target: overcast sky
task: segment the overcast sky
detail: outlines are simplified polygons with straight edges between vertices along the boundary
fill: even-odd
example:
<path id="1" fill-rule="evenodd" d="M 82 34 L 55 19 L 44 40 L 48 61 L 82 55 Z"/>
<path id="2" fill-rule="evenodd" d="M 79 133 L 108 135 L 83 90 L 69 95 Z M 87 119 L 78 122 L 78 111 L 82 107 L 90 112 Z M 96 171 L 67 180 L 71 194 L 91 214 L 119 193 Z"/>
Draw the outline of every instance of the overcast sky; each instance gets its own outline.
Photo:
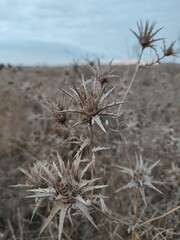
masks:
<path id="1" fill-rule="evenodd" d="M 133 35 L 128 28 L 136 29 L 136 21 L 143 20 L 157 21 L 157 28 L 165 26 L 158 36 L 166 38 L 168 45 L 172 39 L 176 41 L 180 35 L 180 0 L 115 0 L 0 0 L 0 62 L 5 63 L 31 65 L 51 65 L 66 64 L 78 59 L 99 57 L 105 60 L 114 58 L 118 60 L 135 59 L 137 52 L 137 41 Z M 149 52 L 145 57 L 150 57 Z M 180 44 L 177 40 L 177 47 Z M 174 60 L 179 62 L 179 59 Z"/>

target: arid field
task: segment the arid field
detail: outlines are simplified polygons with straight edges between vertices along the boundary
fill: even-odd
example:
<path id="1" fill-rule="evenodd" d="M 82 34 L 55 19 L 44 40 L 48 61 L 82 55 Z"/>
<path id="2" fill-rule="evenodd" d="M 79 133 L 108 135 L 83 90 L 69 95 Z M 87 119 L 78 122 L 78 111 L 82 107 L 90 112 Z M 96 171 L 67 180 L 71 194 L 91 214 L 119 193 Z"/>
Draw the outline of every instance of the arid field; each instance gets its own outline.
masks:
<path id="1" fill-rule="evenodd" d="M 97 152 L 93 175 L 95 179 L 99 177 L 98 184 L 109 186 L 97 191 L 108 198 L 103 198 L 109 212 L 103 212 L 94 208 L 90 212 L 93 219 L 99 230 L 95 228 L 87 218 L 76 212 L 72 212 L 73 226 L 67 217 L 64 222 L 62 239 L 83 240 L 113 239 L 134 240 L 176 240 L 180 239 L 180 187 L 180 64 L 169 63 L 148 67 L 141 67 L 125 101 L 121 106 L 120 117 L 101 116 L 101 120 L 105 129 L 106 133 L 96 124 L 93 125 L 94 131 L 94 146 L 107 147 L 107 149 Z M 18 167 L 28 170 L 37 161 L 52 160 L 57 151 L 66 163 L 74 157 L 79 148 L 79 141 L 88 136 L 86 124 L 79 125 L 70 130 L 67 126 L 55 121 L 51 104 L 52 100 L 58 107 L 58 101 L 65 101 L 65 105 L 71 104 L 68 96 L 64 97 L 64 93 L 60 88 L 70 93 L 73 82 L 81 82 L 82 74 L 86 81 L 92 76 L 86 65 L 73 64 L 72 66 L 56 67 L 27 67 L 1 66 L 0 73 L 0 124 L 1 128 L 0 135 L 0 240 L 25 240 L 46 239 L 54 240 L 58 239 L 58 213 L 53 219 L 43 233 L 39 236 L 40 229 L 44 220 L 50 214 L 51 204 L 45 202 L 39 207 L 31 221 L 35 200 L 31 198 L 25 198 L 28 194 L 26 188 L 10 187 L 14 185 L 27 183 L 25 176 Z M 149 187 L 145 188 L 146 207 L 137 188 L 127 188 L 115 193 L 115 191 L 130 182 L 130 176 L 123 171 L 119 171 L 115 165 L 134 169 L 137 156 L 141 156 L 148 167 L 159 160 L 158 164 L 153 168 L 151 175 L 153 179 L 162 183 L 153 184 L 161 193 Z M 112 69 L 118 68 L 114 74 L 118 75 L 109 79 L 109 89 L 117 84 L 115 89 L 107 100 L 111 102 L 121 101 L 134 72 L 135 65 L 121 66 L 111 65 Z M 112 111 L 117 112 L 118 106 L 113 106 Z M 90 173 L 88 171 L 85 178 L 89 178 Z M 73 114 L 69 114 L 70 123 Z M 117 121 L 120 126 L 117 130 Z M 79 115 L 77 115 L 77 121 L 79 121 Z"/>

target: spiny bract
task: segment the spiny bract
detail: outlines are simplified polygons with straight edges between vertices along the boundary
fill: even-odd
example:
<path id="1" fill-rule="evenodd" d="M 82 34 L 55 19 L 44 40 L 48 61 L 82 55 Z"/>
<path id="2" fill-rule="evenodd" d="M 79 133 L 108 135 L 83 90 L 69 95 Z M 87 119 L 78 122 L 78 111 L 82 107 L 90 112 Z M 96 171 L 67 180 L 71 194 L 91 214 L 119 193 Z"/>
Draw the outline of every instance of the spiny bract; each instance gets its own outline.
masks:
<path id="1" fill-rule="evenodd" d="M 51 202 L 52 206 L 51 211 L 49 215 L 45 220 L 41 228 L 40 233 L 42 233 L 49 223 L 58 212 L 59 214 L 59 239 L 61 239 L 62 232 L 63 228 L 64 219 L 67 212 L 69 218 L 72 224 L 71 213 L 71 209 L 75 209 L 80 210 L 81 213 L 87 217 L 94 227 L 98 228 L 90 215 L 90 208 L 93 202 L 98 203 L 104 208 L 104 202 L 102 196 L 98 194 L 92 192 L 96 189 L 98 189 L 108 186 L 106 185 L 96 185 L 94 184 L 99 178 L 87 180 L 83 178 L 88 169 L 90 168 L 93 163 L 92 161 L 83 160 L 84 168 L 80 169 L 80 165 L 82 161 L 81 157 L 81 153 L 77 153 L 71 164 L 68 162 L 66 167 L 64 162 L 57 152 L 57 156 L 56 160 L 46 161 L 39 161 L 31 168 L 29 172 L 21 168 L 20 169 L 26 176 L 27 180 L 25 185 L 16 185 L 20 187 L 23 186 L 32 188 L 26 191 L 34 194 L 27 196 L 29 198 L 35 198 L 36 204 L 32 217 L 33 217 L 38 208 L 41 204 L 43 200 L 47 200 Z"/>

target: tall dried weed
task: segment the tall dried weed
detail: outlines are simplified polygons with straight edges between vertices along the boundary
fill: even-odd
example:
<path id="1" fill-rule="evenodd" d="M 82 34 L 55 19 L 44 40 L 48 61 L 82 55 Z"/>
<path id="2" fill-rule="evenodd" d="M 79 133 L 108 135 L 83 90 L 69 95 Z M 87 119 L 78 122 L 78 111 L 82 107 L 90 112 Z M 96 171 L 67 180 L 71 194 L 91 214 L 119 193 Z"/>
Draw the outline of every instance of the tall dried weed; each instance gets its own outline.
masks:
<path id="1" fill-rule="evenodd" d="M 88 62 L 88 69 L 91 75 L 88 80 L 82 75 L 82 79 L 74 80 L 70 89 L 60 88 L 62 95 L 58 101 L 52 102 L 45 100 L 46 107 L 51 114 L 50 118 L 54 119 L 55 125 L 64 127 L 69 131 L 68 138 L 64 140 L 67 144 L 71 144 L 72 156 L 62 159 L 59 152 L 51 159 L 37 162 L 28 170 L 20 168 L 26 178 L 26 185 L 16 185 L 22 187 L 26 187 L 29 194 L 31 194 L 26 197 L 35 199 L 35 207 L 33 213 L 33 217 L 36 212 L 44 201 L 49 207 L 49 216 L 45 219 L 40 231 L 40 235 L 45 230 L 55 216 L 59 217 L 59 233 L 58 240 L 62 239 L 63 228 L 66 215 L 67 215 L 71 223 L 79 212 L 87 218 L 95 228 L 99 228 L 100 224 L 96 218 L 96 222 L 91 215 L 92 210 L 106 217 L 109 224 L 114 222 L 117 224 L 113 234 L 105 239 L 150 239 L 149 236 L 153 239 L 173 239 L 164 237 L 171 231 L 150 224 L 177 211 L 180 208 L 177 206 L 170 210 L 158 216 L 152 215 L 150 219 L 145 219 L 143 214 L 148 211 L 149 205 L 152 209 L 152 198 L 145 199 L 146 186 L 162 194 L 161 187 L 157 188 L 153 184 L 162 184 L 162 179 L 159 181 L 154 180 L 151 174 L 152 170 L 159 164 L 159 160 L 147 166 L 147 161 L 143 160 L 139 152 L 136 156 L 136 163 L 134 164 L 127 149 L 127 145 L 125 139 L 121 134 L 121 127 L 120 118 L 122 107 L 126 107 L 126 99 L 139 70 L 142 66 L 141 61 L 144 51 L 148 48 L 152 49 L 155 55 L 155 60 L 147 64 L 146 67 L 159 63 L 164 58 L 175 54 L 174 45 L 174 41 L 167 48 L 164 39 L 156 37 L 162 28 L 155 29 L 155 21 L 151 24 L 147 20 L 145 24 L 141 21 L 137 25 L 138 31 L 131 30 L 138 40 L 141 47 L 141 52 L 131 80 L 122 98 L 113 100 L 114 93 L 118 88 L 118 77 L 115 73 L 117 69 L 112 69 L 112 60 L 106 67 L 102 66 L 99 59 L 94 63 Z M 118 170 L 123 180 L 124 178 L 123 173 L 129 174 L 131 181 L 123 187 L 121 182 L 118 182 L 118 188 L 114 189 L 118 194 L 114 193 L 114 198 L 117 202 L 118 197 L 123 193 L 119 190 L 127 189 L 130 191 L 128 201 L 131 207 L 128 215 L 125 220 L 121 216 L 119 208 L 116 213 L 106 208 L 102 191 L 108 185 L 105 183 L 97 184 L 97 181 L 102 177 L 101 182 L 105 180 L 104 176 L 107 171 L 115 171 L 112 163 Z M 110 155 L 110 160 L 108 170 L 103 170 L 105 162 L 101 161 L 103 154 L 98 153 L 99 150 L 105 150 L 109 148 L 101 141 L 101 146 L 95 146 L 98 135 L 104 134 L 104 138 L 108 139 L 110 146 L 111 144 L 108 131 L 112 131 L 120 135 L 123 140 L 122 145 L 126 148 L 127 158 L 127 167 L 116 165 L 116 158 Z M 126 237 L 121 237 L 118 233 L 119 226 L 123 225 L 126 230 Z M 162 56 L 159 55 L 156 45 L 157 42 L 162 42 Z M 110 119 L 115 120 L 113 128 L 108 127 Z M 139 197 L 139 193 L 146 206 L 143 206 Z M 103 131 L 101 132 L 96 128 L 95 124 Z M 177 170 L 173 164 L 172 171 Z M 115 186 L 109 186 L 110 190 Z M 70 155 L 62 153 L 68 157 Z M 164 184 L 167 184 L 164 178 Z M 64 151 L 68 151 L 67 147 Z M 102 235 L 98 231 L 97 234 Z M 98 172 L 97 167 L 100 168 Z"/>

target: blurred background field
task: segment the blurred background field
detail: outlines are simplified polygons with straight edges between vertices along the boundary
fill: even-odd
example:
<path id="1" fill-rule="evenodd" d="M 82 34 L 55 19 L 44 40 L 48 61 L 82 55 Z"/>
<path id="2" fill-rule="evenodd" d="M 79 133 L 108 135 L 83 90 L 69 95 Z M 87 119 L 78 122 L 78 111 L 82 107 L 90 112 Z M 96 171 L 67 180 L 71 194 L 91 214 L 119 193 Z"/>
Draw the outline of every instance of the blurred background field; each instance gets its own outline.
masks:
<path id="1" fill-rule="evenodd" d="M 48 210 L 44 207 L 39 210 L 32 224 L 30 222 L 33 206 L 33 201 L 25 198 L 26 192 L 22 189 L 15 189 L 8 186 L 24 182 L 24 177 L 17 167 L 26 168 L 35 161 L 50 158 L 54 151 L 58 150 L 63 157 L 74 151 L 74 146 L 66 142 L 67 134 L 61 129 L 56 129 L 49 118 L 50 114 L 44 107 L 44 99 L 53 100 L 61 94 L 58 88 L 68 89 L 73 80 L 79 80 L 83 74 L 87 80 L 90 73 L 85 65 L 74 64 L 70 66 L 58 67 L 42 67 L 2 66 L 0 73 L 0 124 L 1 128 L 0 137 L 0 239 L 14 239 L 33 240 L 37 238 L 44 214 Z M 148 209 L 142 209 L 142 219 L 148 219 L 154 214 L 159 215 L 175 207 L 180 203 L 179 180 L 180 158 L 180 126 L 179 122 L 180 116 L 180 65 L 171 63 L 154 66 L 150 68 L 141 68 L 121 112 L 119 120 L 121 128 L 121 137 L 112 131 L 114 123 L 112 119 L 106 127 L 108 134 L 104 134 L 97 126 L 97 132 L 96 145 L 111 146 L 105 154 L 99 154 L 97 164 L 97 175 L 102 177 L 102 181 L 112 186 L 103 193 L 110 196 L 106 201 L 107 207 L 114 211 L 119 212 L 125 220 L 130 212 L 129 205 L 130 194 L 127 190 L 115 195 L 115 190 L 127 182 L 126 176 L 118 174 L 113 168 L 111 164 L 116 164 L 127 167 L 127 146 L 129 155 L 133 160 L 137 151 L 149 162 L 154 162 L 160 159 L 160 166 L 156 168 L 155 174 L 157 179 L 166 182 L 160 189 L 165 195 L 161 195 L 150 190 L 146 192 L 148 201 L 151 202 Z M 65 222 L 65 232 L 64 239 L 119 239 L 118 234 L 124 239 L 130 239 L 126 229 L 122 226 L 118 226 L 113 222 L 108 221 L 103 215 L 98 216 L 94 212 L 94 219 L 100 229 L 100 233 L 90 226 L 89 222 L 81 218 L 81 222 L 76 219 L 76 227 L 72 227 L 69 222 Z M 179 239 L 180 220 L 180 212 L 175 212 L 160 220 L 149 224 L 146 230 L 142 230 L 142 239 L 150 239 L 151 234 L 160 232 L 165 229 L 161 236 L 153 239 Z M 117 74 L 121 77 L 111 80 L 118 85 L 118 90 L 113 97 L 120 98 L 125 91 L 132 76 L 135 66 L 131 65 L 128 66 L 120 66 Z M 44 234 L 38 239 L 56 239 L 57 227 L 52 224 Z M 114 64 L 112 68 L 118 67 Z"/>

